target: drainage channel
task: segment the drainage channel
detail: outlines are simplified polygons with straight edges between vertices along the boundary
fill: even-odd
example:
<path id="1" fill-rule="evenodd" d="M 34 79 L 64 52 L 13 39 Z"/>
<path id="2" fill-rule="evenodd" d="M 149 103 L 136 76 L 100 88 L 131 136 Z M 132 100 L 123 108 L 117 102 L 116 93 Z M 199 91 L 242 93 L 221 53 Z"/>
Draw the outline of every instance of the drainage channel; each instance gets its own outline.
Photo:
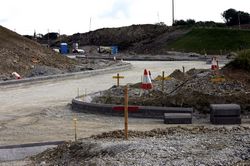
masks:
<path id="1" fill-rule="evenodd" d="M 42 152 L 47 149 L 50 148 L 56 147 L 58 145 L 64 143 L 64 141 L 53 141 L 55 142 L 50 142 L 34 143 L 26 144 L 14 145 L 0 146 L 0 163 L 3 162 L 7 161 L 20 160 L 24 159 L 24 158 L 32 156 Z"/>

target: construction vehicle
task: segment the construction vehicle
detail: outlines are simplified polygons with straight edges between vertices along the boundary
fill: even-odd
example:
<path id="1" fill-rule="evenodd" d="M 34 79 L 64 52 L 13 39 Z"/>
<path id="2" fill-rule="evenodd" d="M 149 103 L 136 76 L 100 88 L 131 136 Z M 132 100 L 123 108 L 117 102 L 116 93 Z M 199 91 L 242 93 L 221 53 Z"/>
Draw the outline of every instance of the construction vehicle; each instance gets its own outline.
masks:
<path id="1" fill-rule="evenodd" d="M 100 54 L 101 53 L 112 54 L 113 55 L 118 53 L 118 47 L 116 46 L 99 46 L 97 50 Z"/>
<path id="2" fill-rule="evenodd" d="M 112 50 L 112 48 L 108 46 L 99 46 L 97 50 L 100 54 L 101 53 L 111 54 Z"/>

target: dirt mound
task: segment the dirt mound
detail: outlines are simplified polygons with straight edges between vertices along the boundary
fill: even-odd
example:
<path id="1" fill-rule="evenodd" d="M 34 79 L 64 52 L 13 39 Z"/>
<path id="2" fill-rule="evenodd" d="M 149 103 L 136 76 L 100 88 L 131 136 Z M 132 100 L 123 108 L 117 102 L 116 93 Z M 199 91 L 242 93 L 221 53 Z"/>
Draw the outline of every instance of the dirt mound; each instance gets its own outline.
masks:
<path id="1" fill-rule="evenodd" d="M 43 76 L 45 76 L 57 74 L 62 74 L 63 72 L 63 71 L 57 68 L 45 66 L 35 66 L 27 75 L 27 77 Z"/>
<path id="2" fill-rule="evenodd" d="M 230 165 L 234 163 L 242 162 L 250 159 L 249 150 L 249 141 L 250 131 L 248 127 L 241 127 L 243 126 L 228 128 L 221 127 L 211 128 L 207 128 L 203 126 L 196 127 L 172 127 L 164 129 L 156 129 L 149 131 L 142 132 L 140 131 L 129 131 L 129 140 L 127 141 L 123 140 L 124 136 L 124 132 L 121 130 L 105 133 L 89 138 L 83 139 L 76 142 L 68 142 L 53 149 L 47 150 L 44 152 L 33 157 L 32 156 L 33 165 L 116 165 L 192 165 L 196 162 L 196 165 Z M 201 153 L 203 155 L 196 155 Z"/>
<path id="3" fill-rule="evenodd" d="M 209 69 L 197 69 L 193 68 L 189 70 L 186 72 L 187 75 L 192 76 L 202 73 L 209 72 Z"/>
<path id="4" fill-rule="evenodd" d="M 231 80 L 237 80 L 245 84 L 248 88 L 249 90 L 250 88 L 250 71 L 249 71 L 242 69 L 238 69 L 234 67 L 233 67 L 230 65 L 229 65 L 225 67 L 220 71 L 224 74 L 222 75 L 225 75 L 226 79 Z"/>
<path id="5" fill-rule="evenodd" d="M 68 43 L 72 44 L 73 42 L 77 41 L 83 45 L 105 45 L 109 46 L 114 45 L 118 45 L 121 50 L 130 46 L 134 43 L 136 43 L 140 41 L 152 38 L 154 38 L 167 31 L 169 31 L 168 30 L 167 26 L 164 26 L 147 24 L 145 25 L 134 25 L 125 27 L 115 28 L 105 28 L 90 32 L 82 34 L 75 34 L 69 37 L 68 39 Z"/>
<path id="6" fill-rule="evenodd" d="M 223 71 L 220 71 L 217 75 L 209 70 L 200 70 L 192 69 L 186 73 L 184 78 L 182 72 L 178 70 L 175 71 L 170 75 L 172 79 L 164 81 L 164 91 L 162 91 L 162 81 L 153 81 L 153 89 L 145 93 L 140 90 L 138 86 L 130 86 L 129 91 L 129 104 L 133 105 L 154 106 L 179 107 L 193 107 L 197 111 L 205 113 L 209 111 L 209 104 L 219 104 L 236 103 L 241 105 L 242 110 L 246 112 L 250 112 L 250 93 L 249 83 L 242 81 L 239 76 L 234 76 L 233 72 L 223 75 Z M 123 104 L 124 99 L 123 96 L 124 92 L 122 87 L 113 87 L 110 89 L 102 92 L 102 96 L 96 96 L 92 102 L 102 103 L 109 104 Z M 244 78 L 244 73 L 237 73 L 242 75 Z M 218 78 L 222 79 L 218 83 Z"/>
<path id="7" fill-rule="evenodd" d="M 119 47 L 119 51 L 132 54 L 167 54 L 165 47 L 167 43 L 175 40 L 190 31 L 189 29 L 178 29 L 175 27 L 168 27 L 165 25 L 142 24 L 140 25 L 133 25 L 124 27 L 114 28 L 104 28 L 93 31 L 86 33 L 78 33 L 71 36 L 65 36 L 51 42 L 51 46 L 59 46 L 60 41 L 67 42 L 71 47 L 74 42 L 78 42 L 81 47 L 86 46 L 109 46 L 116 45 Z M 40 41 L 42 44 L 43 40 Z"/>
<path id="8" fill-rule="evenodd" d="M 181 80 L 185 79 L 185 74 L 178 69 L 176 70 L 172 73 L 169 75 L 171 77 L 176 79 Z"/>
<path id="9" fill-rule="evenodd" d="M 154 38 L 148 38 L 139 42 L 135 43 L 133 43 L 133 45 L 126 50 L 126 51 L 130 53 L 145 54 L 150 54 L 154 55 L 161 54 L 169 54 L 167 53 L 171 50 L 165 47 L 167 46 L 167 45 L 175 41 L 179 38 L 183 36 L 188 33 L 191 29 L 177 29 L 173 27 L 171 27 L 164 33 L 159 35 Z"/>
<path id="10" fill-rule="evenodd" d="M 18 72 L 21 76 L 25 76 L 28 72 L 36 66 L 47 66 L 60 69 L 60 70 L 67 71 L 74 67 L 76 62 L 60 55 L 56 53 L 50 49 L 43 46 L 18 34 L 7 29 L 1 26 L 0 27 L 0 63 L 1 61 L 0 70 L 0 77 L 3 79 L 9 79 L 12 72 Z"/>

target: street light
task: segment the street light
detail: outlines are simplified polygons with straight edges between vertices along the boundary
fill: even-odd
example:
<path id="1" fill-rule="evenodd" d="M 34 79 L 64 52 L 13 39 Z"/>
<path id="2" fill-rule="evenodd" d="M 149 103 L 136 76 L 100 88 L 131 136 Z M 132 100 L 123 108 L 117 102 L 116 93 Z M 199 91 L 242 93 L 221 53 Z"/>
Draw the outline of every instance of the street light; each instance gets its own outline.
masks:
<path id="1" fill-rule="evenodd" d="M 240 20 L 240 11 L 238 11 L 238 17 L 239 29 L 241 29 L 241 26 L 240 23 L 241 25 Z"/>
<path id="2" fill-rule="evenodd" d="M 175 21 L 174 14 L 174 0 L 172 0 L 172 23 L 173 25 Z"/>

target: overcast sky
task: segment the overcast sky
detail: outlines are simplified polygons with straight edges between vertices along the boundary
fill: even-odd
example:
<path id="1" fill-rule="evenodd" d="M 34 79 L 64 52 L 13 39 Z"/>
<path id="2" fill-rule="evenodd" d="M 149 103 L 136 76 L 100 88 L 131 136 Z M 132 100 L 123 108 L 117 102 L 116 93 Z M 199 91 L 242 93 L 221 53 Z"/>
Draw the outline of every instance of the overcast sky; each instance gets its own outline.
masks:
<path id="1" fill-rule="evenodd" d="M 125 26 L 135 24 L 141 24 L 163 22 L 168 25 L 172 25 L 172 0 L 1 0 L 0 13 L 0 25 L 4 26 L 21 34 L 33 34 L 35 29 L 37 33 L 46 33 L 50 31 L 56 32 L 60 31 L 61 34 L 73 34 L 79 32 L 85 32 L 105 27 L 114 27 Z M 199 21 L 210 21 L 223 22 L 221 15 L 222 12 L 230 8 L 232 8 L 250 13 L 250 0 L 175 0 L 175 19 L 186 19 L 190 18 Z"/>

